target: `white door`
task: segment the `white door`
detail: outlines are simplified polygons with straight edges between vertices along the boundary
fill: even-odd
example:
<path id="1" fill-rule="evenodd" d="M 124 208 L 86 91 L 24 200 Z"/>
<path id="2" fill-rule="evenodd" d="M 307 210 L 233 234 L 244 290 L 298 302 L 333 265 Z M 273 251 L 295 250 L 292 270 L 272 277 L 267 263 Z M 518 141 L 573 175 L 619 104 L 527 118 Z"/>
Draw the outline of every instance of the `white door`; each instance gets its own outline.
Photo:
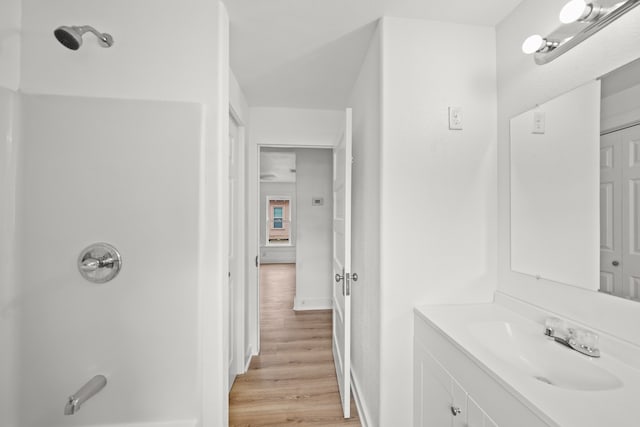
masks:
<path id="1" fill-rule="evenodd" d="M 622 255 L 622 146 L 619 132 L 601 136 L 600 157 L 600 291 L 621 296 L 622 290 L 622 269 L 620 265 Z"/>
<path id="2" fill-rule="evenodd" d="M 345 418 L 350 418 L 350 383 L 351 307 L 350 300 L 352 280 L 351 263 L 351 179 L 352 157 L 352 110 L 347 108 L 344 130 L 333 152 L 333 208 L 333 270 L 334 276 L 333 297 L 333 353 L 342 405 Z"/>
<path id="3" fill-rule="evenodd" d="M 622 177 L 623 183 L 622 212 L 623 254 L 620 264 L 622 268 L 622 279 L 624 292 L 621 296 L 640 301 L 640 125 L 619 131 L 623 148 Z"/>
<path id="4" fill-rule="evenodd" d="M 640 301 L 640 125 L 602 136 L 601 141 L 600 211 L 601 235 L 600 291 Z"/>
<path id="5" fill-rule="evenodd" d="M 236 191 L 237 177 L 236 150 L 238 142 L 239 130 L 238 125 L 231 115 L 229 119 L 229 157 L 228 161 L 229 165 L 229 234 L 228 257 L 228 275 L 229 315 L 228 319 L 229 331 L 228 363 L 229 385 L 230 391 L 238 371 L 236 364 L 237 330 L 236 327 L 237 322 L 236 315 L 237 289 L 237 265 L 236 246 L 238 234 L 238 221 L 235 219 L 238 213 L 236 208 L 237 196 Z"/>

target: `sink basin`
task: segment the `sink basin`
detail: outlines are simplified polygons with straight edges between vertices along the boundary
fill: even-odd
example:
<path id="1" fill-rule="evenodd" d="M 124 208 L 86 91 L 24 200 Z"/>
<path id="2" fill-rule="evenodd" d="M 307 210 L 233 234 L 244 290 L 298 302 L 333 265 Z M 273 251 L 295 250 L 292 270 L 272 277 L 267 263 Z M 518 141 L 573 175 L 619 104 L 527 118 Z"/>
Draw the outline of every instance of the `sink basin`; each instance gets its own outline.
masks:
<path id="1" fill-rule="evenodd" d="M 601 391 L 619 388 L 624 384 L 619 378 L 598 366 L 599 359 L 592 359 L 557 343 L 544 336 L 541 326 L 533 323 L 516 323 L 497 321 L 487 321 L 470 324 L 469 328 L 472 336 L 488 351 L 510 368 L 541 382 L 553 386 L 565 389 L 585 391 Z"/>

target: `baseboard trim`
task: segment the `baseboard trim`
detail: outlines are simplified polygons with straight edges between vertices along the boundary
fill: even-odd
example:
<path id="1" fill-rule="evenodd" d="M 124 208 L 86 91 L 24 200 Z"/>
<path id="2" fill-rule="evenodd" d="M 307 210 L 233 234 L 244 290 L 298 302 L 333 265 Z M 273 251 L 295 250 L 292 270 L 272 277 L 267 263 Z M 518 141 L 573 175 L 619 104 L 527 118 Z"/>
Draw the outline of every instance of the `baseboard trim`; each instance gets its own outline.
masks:
<path id="1" fill-rule="evenodd" d="M 365 403 L 362 399 L 359 390 L 361 390 L 359 383 L 354 374 L 353 369 L 351 372 L 351 387 L 354 399 L 362 427 L 368 427 L 371 425 L 369 420 L 371 419 L 368 409 Z"/>
<path id="2" fill-rule="evenodd" d="M 297 295 L 294 299 L 294 305 L 293 310 L 296 311 L 322 310 L 332 309 L 332 302 L 330 298 L 298 298 Z"/>
<path id="3" fill-rule="evenodd" d="M 250 364 L 253 356 L 253 350 L 251 346 L 248 349 L 248 351 L 245 356 L 245 360 L 244 371 L 243 373 L 246 373 L 249 369 Z"/>

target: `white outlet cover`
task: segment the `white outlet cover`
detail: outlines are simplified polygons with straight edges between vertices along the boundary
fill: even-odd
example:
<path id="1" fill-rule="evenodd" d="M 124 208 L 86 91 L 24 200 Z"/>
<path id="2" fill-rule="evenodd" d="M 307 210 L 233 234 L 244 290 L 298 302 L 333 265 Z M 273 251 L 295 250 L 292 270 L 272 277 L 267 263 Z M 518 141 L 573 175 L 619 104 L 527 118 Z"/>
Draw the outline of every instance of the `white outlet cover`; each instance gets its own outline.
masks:
<path id="1" fill-rule="evenodd" d="M 544 134 L 545 132 L 546 124 L 546 120 L 545 113 L 543 112 L 534 112 L 533 117 L 533 126 L 532 133 L 535 134 Z"/>
<path id="2" fill-rule="evenodd" d="M 463 130 L 463 122 L 462 107 L 449 107 L 449 130 Z"/>

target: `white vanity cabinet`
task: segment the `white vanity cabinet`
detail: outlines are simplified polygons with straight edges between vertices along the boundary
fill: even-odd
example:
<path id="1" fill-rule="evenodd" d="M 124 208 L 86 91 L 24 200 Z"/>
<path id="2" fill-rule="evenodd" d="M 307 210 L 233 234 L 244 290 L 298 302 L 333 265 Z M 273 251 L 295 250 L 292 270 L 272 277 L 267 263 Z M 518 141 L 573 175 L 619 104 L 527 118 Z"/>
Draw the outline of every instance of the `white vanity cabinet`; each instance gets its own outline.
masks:
<path id="1" fill-rule="evenodd" d="M 449 337 L 428 320 L 423 314 L 416 312 L 414 334 L 414 427 L 547 427 L 556 425 L 545 421 L 510 391 L 507 386 L 474 360 L 473 356 L 466 353 Z"/>
<path id="2" fill-rule="evenodd" d="M 498 427 L 493 421 L 467 393 L 460 385 L 431 355 L 423 344 L 416 342 L 414 348 L 414 427 Z"/>

